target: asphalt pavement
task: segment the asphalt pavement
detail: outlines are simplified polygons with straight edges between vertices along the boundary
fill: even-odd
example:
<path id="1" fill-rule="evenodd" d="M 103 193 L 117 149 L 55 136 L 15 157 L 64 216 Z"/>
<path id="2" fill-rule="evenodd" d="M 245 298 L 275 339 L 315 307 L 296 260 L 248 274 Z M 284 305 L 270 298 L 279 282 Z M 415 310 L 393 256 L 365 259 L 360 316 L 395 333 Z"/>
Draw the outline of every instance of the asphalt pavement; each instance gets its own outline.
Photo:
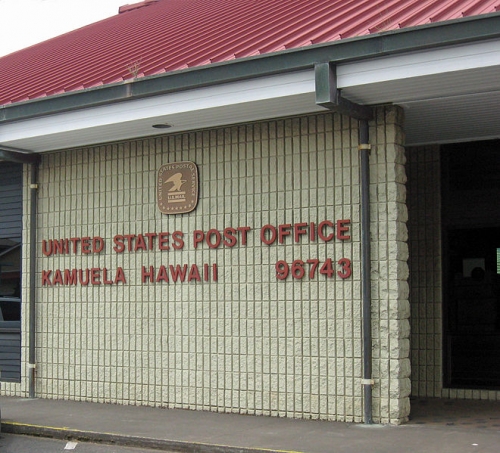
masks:
<path id="1" fill-rule="evenodd" d="M 105 443 L 175 452 L 216 453 L 259 453 L 282 452 L 324 453 L 328 452 L 357 453 L 363 452 L 378 453 L 396 452 L 415 453 L 425 452 L 454 453 L 498 453 L 500 449 L 500 402 L 468 405 L 440 405 L 448 411 L 444 416 L 437 413 L 434 404 L 415 402 L 416 412 L 421 414 L 407 424 L 398 426 L 388 425 L 369 425 L 312 420 L 301 420 L 176 409 L 168 409 L 58 400 L 0 397 L 3 432 L 100 443 Z"/>
<path id="2" fill-rule="evenodd" d="M 70 453 L 71 450 L 75 453 L 153 453 L 158 450 L 129 447 L 116 445 L 89 443 L 91 442 L 81 442 L 39 437 L 33 436 L 19 435 L 3 433 L 0 438 L 0 453 L 52 453 L 61 452 Z"/>

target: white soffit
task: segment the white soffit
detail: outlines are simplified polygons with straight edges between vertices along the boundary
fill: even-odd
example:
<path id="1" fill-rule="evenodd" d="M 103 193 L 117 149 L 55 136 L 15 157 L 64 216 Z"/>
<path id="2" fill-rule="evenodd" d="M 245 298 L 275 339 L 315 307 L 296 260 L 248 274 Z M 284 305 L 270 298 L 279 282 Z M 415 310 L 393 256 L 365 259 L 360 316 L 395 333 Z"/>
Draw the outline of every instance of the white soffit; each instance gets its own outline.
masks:
<path id="1" fill-rule="evenodd" d="M 0 125 L 0 143 L 10 147 L 40 152 L 117 140 L 176 132 L 276 117 L 325 110 L 315 104 L 315 91 L 314 70 L 310 70 L 271 76 L 140 99 L 120 102 L 108 105 L 78 110 Z M 168 123 L 174 126 L 169 129 L 155 129 L 151 126 L 157 123 Z"/>
<path id="2" fill-rule="evenodd" d="M 340 65 L 337 69 L 338 85 L 344 97 L 354 102 L 369 105 L 385 104 L 390 103 L 402 106 L 405 110 L 406 145 L 417 145 L 491 139 L 500 137 L 500 42 L 491 40 L 478 43 L 474 43 L 410 53 L 403 55 L 384 57 Z"/>
<path id="3" fill-rule="evenodd" d="M 406 141 L 406 145 L 414 145 L 437 144 L 457 142 L 464 142 L 474 140 L 487 140 L 500 138 L 500 91 L 469 95 L 462 95 L 440 99 L 435 99 L 414 103 L 405 104 Z"/>

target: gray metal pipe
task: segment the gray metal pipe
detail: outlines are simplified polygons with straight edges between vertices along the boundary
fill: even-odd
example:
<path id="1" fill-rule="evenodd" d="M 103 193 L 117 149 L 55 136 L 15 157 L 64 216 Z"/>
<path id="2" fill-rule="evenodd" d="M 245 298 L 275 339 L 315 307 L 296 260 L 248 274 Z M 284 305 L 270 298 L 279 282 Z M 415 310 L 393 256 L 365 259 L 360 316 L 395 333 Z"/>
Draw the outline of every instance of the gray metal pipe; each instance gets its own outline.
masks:
<path id="1" fill-rule="evenodd" d="M 369 158 L 371 146 L 369 144 L 369 126 L 367 120 L 360 120 L 359 125 L 359 143 L 361 174 L 361 256 L 362 300 L 362 314 L 363 360 L 363 376 L 364 424 L 373 424 L 372 413 L 372 388 L 373 384 L 372 375 L 372 339 L 371 316 L 371 253 L 370 230 L 370 202 L 369 189 L 370 183 L 369 162 Z"/>
<path id="2" fill-rule="evenodd" d="M 37 212 L 37 197 L 38 187 L 37 183 L 38 167 L 38 162 L 30 164 L 30 249 L 29 253 L 30 259 L 29 303 L 29 398 L 35 398 L 35 378 L 36 356 L 36 299 L 36 234 L 37 224 L 36 220 Z"/>

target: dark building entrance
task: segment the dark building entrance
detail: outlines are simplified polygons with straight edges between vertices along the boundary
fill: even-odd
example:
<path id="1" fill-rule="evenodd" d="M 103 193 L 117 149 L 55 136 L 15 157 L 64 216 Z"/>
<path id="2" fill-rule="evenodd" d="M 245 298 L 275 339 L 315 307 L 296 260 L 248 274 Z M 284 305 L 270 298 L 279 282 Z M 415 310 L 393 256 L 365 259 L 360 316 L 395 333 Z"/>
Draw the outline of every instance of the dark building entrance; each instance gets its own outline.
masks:
<path id="1" fill-rule="evenodd" d="M 488 141 L 442 146 L 442 209 L 443 243 L 444 356 L 445 386 L 450 387 L 495 389 L 500 388 L 500 174 L 500 141 Z"/>

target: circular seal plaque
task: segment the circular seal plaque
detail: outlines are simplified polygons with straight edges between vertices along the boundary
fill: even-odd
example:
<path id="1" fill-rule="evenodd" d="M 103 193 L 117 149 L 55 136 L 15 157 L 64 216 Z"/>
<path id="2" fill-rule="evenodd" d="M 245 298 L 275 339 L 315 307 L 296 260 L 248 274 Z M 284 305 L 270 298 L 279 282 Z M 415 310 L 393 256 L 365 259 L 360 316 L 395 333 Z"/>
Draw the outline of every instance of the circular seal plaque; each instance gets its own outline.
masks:
<path id="1" fill-rule="evenodd" d="M 164 214 L 181 214 L 191 212 L 196 208 L 198 200 L 198 171 L 196 163 L 187 161 L 166 164 L 160 167 L 158 171 L 157 186 L 157 200 L 159 210 Z"/>

